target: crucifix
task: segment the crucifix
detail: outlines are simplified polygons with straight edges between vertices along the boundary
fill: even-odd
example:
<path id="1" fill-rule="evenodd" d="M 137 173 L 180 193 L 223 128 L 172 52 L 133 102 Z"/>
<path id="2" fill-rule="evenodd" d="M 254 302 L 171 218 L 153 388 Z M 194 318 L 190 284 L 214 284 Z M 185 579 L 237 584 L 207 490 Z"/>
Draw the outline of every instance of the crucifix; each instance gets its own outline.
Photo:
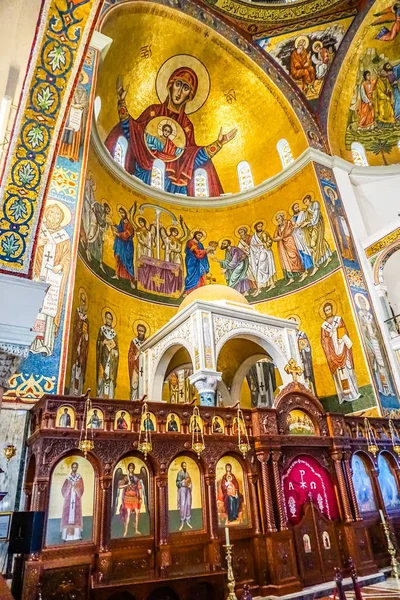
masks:
<path id="1" fill-rule="evenodd" d="M 63 239 L 63 235 L 59 232 L 57 232 L 57 234 L 53 236 L 55 240 L 56 239 Z"/>
<path id="2" fill-rule="evenodd" d="M 53 258 L 53 257 L 48 249 L 47 255 L 46 253 L 45 257 L 47 260 L 48 261 Z"/>

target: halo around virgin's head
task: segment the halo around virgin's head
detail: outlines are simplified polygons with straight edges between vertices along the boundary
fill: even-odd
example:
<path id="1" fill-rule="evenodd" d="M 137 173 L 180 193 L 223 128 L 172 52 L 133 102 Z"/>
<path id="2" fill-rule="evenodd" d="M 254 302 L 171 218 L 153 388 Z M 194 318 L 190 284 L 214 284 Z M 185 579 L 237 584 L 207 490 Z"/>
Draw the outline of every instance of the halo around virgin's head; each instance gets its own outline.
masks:
<path id="1" fill-rule="evenodd" d="M 188 101 L 185 107 L 186 114 L 190 114 L 195 112 L 201 108 L 206 101 L 208 97 L 210 89 L 210 78 L 207 70 L 203 63 L 193 56 L 184 54 L 179 54 L 171 57 L 162 64 L 157 74 L 156 81 L 156 92 L 161 103 L 166 100 L 168 92 L 167 85 L 171 75 L 177 68 L 187 67 L 191 69 L 196 73 L 198 80 L 198 88 L 196 94 L 193 99 Z"/>

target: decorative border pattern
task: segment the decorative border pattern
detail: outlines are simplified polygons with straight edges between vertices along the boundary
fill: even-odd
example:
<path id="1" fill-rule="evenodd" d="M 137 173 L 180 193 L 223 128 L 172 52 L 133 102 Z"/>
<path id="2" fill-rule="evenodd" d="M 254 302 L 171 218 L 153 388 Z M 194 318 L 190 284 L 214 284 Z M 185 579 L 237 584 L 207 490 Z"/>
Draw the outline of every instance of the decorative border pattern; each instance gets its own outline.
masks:
<path id="1" fill-rule="evenodd" d="M 29 275 L 31 257 L 42 207 L 42 202 L 51 168 L 58 137 L 85 48 L 101 0 L 47 0 L 42 15 L 42 21 L 35 41 L 30 70 L 26 78 L 8 157 L 1 192 L 3 204 L 0 210 L 0 269 L 7 272 Z"/>
<path id="2" fill-rule="evenodd" d="M 400 240 L 400 228 L 395 229 L 395 230 L 383 237 L 379 240 L 365 249 L 366 257 L 371 258 L 377 254 L 391 244 Z"/>
<path id="3" fill-rule="evenodd" d="M 386 350 L 374 311 L 373 306 L 353 238 L 350 232 L 349 238 L 351 242 L 354 260 L 350 261 L 342 255 L 343 272 L 349 289 L 354 311 L 357 317 L 360 338 L 363 343 L 371 380 L 374 384 L 375 393 L 379 400 L 383 416 L 390 414 L 400 414 L 400 406 L 399 395 L 392 374 Z M 341 248 L 336 221 L 341 218 L 345 219 L 348 231 L 351 232 L 346 213 L 335 178 L 333 170 L 318 163 L 314 163 L 316 172 L 319 182 L 322 196 L 326 205 L 335 239 L 337 248 Z M 381 379 L 381 370 L 385 372 L 386 382 L 392 393 L 386 394 Z M 336 203 L 334 206 L 328 192 L 328 188 L 336 198 Z M 363 306 L 360 302 L 361 297 L 364 298 Z"/>

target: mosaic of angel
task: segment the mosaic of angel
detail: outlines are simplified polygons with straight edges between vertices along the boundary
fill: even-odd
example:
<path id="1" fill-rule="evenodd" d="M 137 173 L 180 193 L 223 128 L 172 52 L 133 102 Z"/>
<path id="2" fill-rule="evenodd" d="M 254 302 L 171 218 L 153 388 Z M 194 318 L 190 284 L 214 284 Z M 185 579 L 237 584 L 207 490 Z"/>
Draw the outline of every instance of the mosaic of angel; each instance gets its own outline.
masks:
<path id="1" fill-rule="evenodd" d="M 166 192 L 186 194 L 194 197 L 194 171 L 201 167 L 207 173 L 210 196 L 219 196 L 223 191 L 217 172 L 211 159 L 229 142 L 235 137 L 237 130 L 233 129 L 226 134 L 221 127 L 217 139 L 205 146 L 199 146 L 195 140 L 194 127 L 188 115 L 200 109 L 207 99 L 210 87 L 209 75 L 203 64 L 191 55 L 177 55 L 168 59 L 161 67 L 157 75 L 155 84 L 160 103 L 150 105 L 135 119 L 129 112 L 126 101 L 128 89 L 124 87 L 122 77 L 118 76 L 116 86 L 118 106 L 119 122 L 112 130 L 106 140 L 105 145 L 113 156 L 120 135 L 125 137 L 128 143 L 124 166 L 127 171 L 150 185 L 154 160 L 162 160 L 165 164 L 165 177 L 164 188 Z"/>

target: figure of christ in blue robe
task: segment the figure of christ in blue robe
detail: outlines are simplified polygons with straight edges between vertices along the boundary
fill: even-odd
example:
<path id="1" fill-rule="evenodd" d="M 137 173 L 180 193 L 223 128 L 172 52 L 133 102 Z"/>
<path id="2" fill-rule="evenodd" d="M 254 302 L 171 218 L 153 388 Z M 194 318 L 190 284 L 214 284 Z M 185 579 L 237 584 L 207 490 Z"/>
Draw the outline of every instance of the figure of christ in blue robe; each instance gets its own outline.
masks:
<path id="1" fill-rule="evenodd" d="M 202 232 L 195 232 L 194 237 L 187 242 L 185 249 L 185 262 L 186 268 L 185 289 L 185 293 L 188 293 L 202 286 L 206 285 L 207 282 L 206 277 L 209 271 L 209 263 L 207 253 L 203 245 L 195 236 L 202 237 Z"/>
<path id="2" fill-rule="evenodd" d="M 125 216 L 121 218 L 120 223 L 115 228 L 116 230 L 113 248 L 116 261 L 116 278 L 134 280 L 134 265 L 133 267 L 134 251 L 133 241 L 134 231 L 132 225 Z"/>

